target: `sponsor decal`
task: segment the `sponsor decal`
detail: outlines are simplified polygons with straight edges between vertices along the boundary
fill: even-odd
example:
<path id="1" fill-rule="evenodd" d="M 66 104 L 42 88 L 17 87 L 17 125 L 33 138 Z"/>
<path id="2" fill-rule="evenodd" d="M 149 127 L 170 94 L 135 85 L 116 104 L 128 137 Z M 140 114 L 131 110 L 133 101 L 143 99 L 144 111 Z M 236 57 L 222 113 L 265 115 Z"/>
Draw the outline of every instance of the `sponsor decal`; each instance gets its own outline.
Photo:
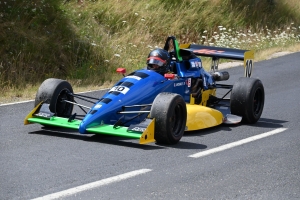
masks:
<path id="1" fill-rule="evenodd" d="M 174 87 L 184 86 L 185 84 L 185 82 L 181 82 L 177 83 L 174 83 Z"/>
<path id="2" fill-rule="evenodd" d="M 51 114 L 47 113 L 40 112 L 34 115 L 36 116 L 46 118 L 50 118 L 51 116 Z"/>
<path id="3" fill-rule="evenodd" d="M 212 54 L 220 54 L 226 52 L 224 51 L 215 50 L 207 49 L 201 49 L 193 51 L 196 53 L 203 54 L 209 54 L 207 55 Z"/>
<path id="4" fill-rule="evenodd" d="M 202 63 L 198 61 L 191 61 L 190 63 L 192 68 L 201 68 L 202 67 Z"/>
<path id="5" fill-rule="evenodd" d="M 144 132 L 146 129 L 147 128 L 139 127 L 135 127 L 131 129 L 133 131 Z"/>
<path id="6" fill-rule="evenodd" d="M 141 80 L 141 77 L 136 76 L 132 75 L 130 76 L 126 76 L 126 78 L 130 78 L 138 80 Z"/>
<path id="7" fill-rule="evenodd" d="M 102 107 L 102 105 L 100 104 L 98 104 L 93 108 L 98 109 Z"/>
<path id="8" fill-rule="evenodd" d="M 195 62 L 189 62 L 191 63 L 191 67 L 194 68 L 195 68 Z"/>
<path id="9" fill-rule="evenodd" d="M 186 83 L 188 87 L 191 87 L 191 78 L 189 78 L 185 81 L 188 83 Z"/>

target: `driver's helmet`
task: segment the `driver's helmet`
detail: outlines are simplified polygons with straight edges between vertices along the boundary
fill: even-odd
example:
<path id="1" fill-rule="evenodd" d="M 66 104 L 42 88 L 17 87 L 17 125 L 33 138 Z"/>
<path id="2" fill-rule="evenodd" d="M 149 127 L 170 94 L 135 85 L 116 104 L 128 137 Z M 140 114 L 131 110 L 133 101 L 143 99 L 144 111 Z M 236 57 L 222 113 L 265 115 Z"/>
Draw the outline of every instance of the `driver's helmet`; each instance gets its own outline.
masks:
<path id="1" fill-rule="evenodd" d="M 152 70 L 157 72 L 161 74 L 163 74 L 167 72 L 171 61 L 171 58 L 168 52 L 169 51 L 167 51 L 163 49 L 156 49 L 152 51 L 151 51 L 148 56 L 147 61 L 147 68 L 148 70 Z"/>

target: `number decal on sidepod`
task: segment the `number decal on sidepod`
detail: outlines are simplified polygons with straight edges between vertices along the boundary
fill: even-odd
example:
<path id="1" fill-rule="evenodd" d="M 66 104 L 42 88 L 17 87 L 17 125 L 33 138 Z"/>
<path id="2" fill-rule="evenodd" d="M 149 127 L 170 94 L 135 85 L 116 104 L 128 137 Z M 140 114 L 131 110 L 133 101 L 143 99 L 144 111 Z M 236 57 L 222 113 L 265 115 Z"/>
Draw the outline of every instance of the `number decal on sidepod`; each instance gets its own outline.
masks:
<path id="1" fill-rule="evenodd" d="M 245 77 L 251 77 L 253 64 L 253 60 L 251 59 L 250 59 L 246 60 Z"/>

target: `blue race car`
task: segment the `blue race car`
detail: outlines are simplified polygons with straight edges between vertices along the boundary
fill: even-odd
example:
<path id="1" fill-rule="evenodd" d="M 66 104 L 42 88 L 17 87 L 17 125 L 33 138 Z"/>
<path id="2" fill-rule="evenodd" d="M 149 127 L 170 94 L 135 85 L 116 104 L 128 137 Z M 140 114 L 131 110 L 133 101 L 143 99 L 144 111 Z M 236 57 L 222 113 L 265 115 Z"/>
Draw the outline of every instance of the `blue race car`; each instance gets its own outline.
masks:
<path id="1" fill-rule="evenodd" d="M 263 111 L 265 94 L 263 84 L 259 79 L 251 78 L 254 55 L 254 51 L 198 45 L 194 44 L 179 44 L 174 36 L 169 36 L 163 49 L 157 49 L 150 52 L 147 61 L 147 68 L 135 71 L 127 75 L 125 68 L 118 68 L 117 72 L 123 74 L 124 77 L 105 93 L 101 98 L 97 99 L 80 94 L 73 93 L 72 86 L 65 80 L 51 78 L 44 81 L 36 94 L 35 107 L 25 118 L 24 124 L 38 123 L 48 127 L 52 126 L 76 129 L 82 134 L 101 134 L 138 139 L 140 144 L 155 142 L 159 144 L 175 144 L 179 142 L 185 131 L 191 131 L 203 129 L 219 125 L 223 123 L 234 124 L 242 121 L 248 123 L 257 123 Z M 218 81 L 229 80 L 229 72 L 218 70 L 218 63 L 221 59 L 244 60 L 245 74 L 232 85 L 219 84 Z M 210 72 L 205 71 L 199 56 L 212 57 L 212 66 Z M 94 104 L 90 107 L 77 103 L 76 98 Z M 79 107 L 85 114 L 79 115 L 73 112 L 74 105 Z M 216 91 L 222 89 L 229 90 L 220 97 L 216 95 Z"/>

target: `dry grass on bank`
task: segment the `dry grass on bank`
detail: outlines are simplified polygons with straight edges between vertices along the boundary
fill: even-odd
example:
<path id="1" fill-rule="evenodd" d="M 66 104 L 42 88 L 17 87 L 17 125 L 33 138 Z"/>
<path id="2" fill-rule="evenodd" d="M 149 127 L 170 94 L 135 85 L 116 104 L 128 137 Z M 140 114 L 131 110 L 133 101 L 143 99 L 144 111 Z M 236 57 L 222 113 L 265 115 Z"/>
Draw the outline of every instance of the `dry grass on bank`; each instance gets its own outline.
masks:
<path id="1" fill-rule="evenodd" d="M 38 89 L 38 86 L 27 85 L 29 86 L 24 89 L 25 90 L 15 89 L 11 89 L 3 94 L 5 94 L 6 95 L 0 96 L 0 105 L 3 104 L 24 101 L 33 100 Z M 285 48 L 277 47 L 258 52 L 255 55 L 255 62 L 259 61 L 269 59 L 276 57 L 282 56 L 286 54 L 296 52 L 300 52 L 300 44 L 296 44 Z M 95 84 L 82 87 L 77 86 L 80 84 L 73 82 L 71 82 L 72 86 L 73 84 L 77 85 L 73 88 L 75 93 L 81 92 L 94 91 L 96 90 L 109 88 L 113 86 L 114 82 L 106 82 L 103 84 L 98 84 L 100 85 Z M 209 66 L 211 62 L 207 60 L 204 64 L 205 66 Z M 223 62 L 223 66 L 230 67 L 234 67 L 234 65 L 228 65 L 226 66 Z M 117 78 L 121 78 L 120 75 L 116 75 Z"/>
<path id="2" fill-rule="evenodd" d="M 129 72 L 144 66 L 146 57 L 151 50 L 157 47 L 162 47 L 167 36 L 172 35 L 176 36 L 180 43 L 197 43 L 207 45 L 246 49 L 252 49 L 256 51 L 256 61 L 263 59 L 278 51 L 291 51 L 287 49 L 300 44 L 300 15 L 299 0 L 273 0 L 274 4 L 269 0 L 214 0 L 210 1 L 196 0 L 153 0 L 149 1 L 115 0 L 108 1 L 86 0 L 79 4 L 75 1 L 68 1 L 54 0 L 50 1 L 30 0 L 12 0 L 0 5 L 0 64 L 0 103 L 32 99 L 36 90 L 42 81 L 51 77 L 66 79 L 71 82 L 77 92 L 95 89 L 101 87 L 106 87 L 107 83 L 112 83 L 121 77 L 113 73 L 117 67 L 125 67 Z"/>

